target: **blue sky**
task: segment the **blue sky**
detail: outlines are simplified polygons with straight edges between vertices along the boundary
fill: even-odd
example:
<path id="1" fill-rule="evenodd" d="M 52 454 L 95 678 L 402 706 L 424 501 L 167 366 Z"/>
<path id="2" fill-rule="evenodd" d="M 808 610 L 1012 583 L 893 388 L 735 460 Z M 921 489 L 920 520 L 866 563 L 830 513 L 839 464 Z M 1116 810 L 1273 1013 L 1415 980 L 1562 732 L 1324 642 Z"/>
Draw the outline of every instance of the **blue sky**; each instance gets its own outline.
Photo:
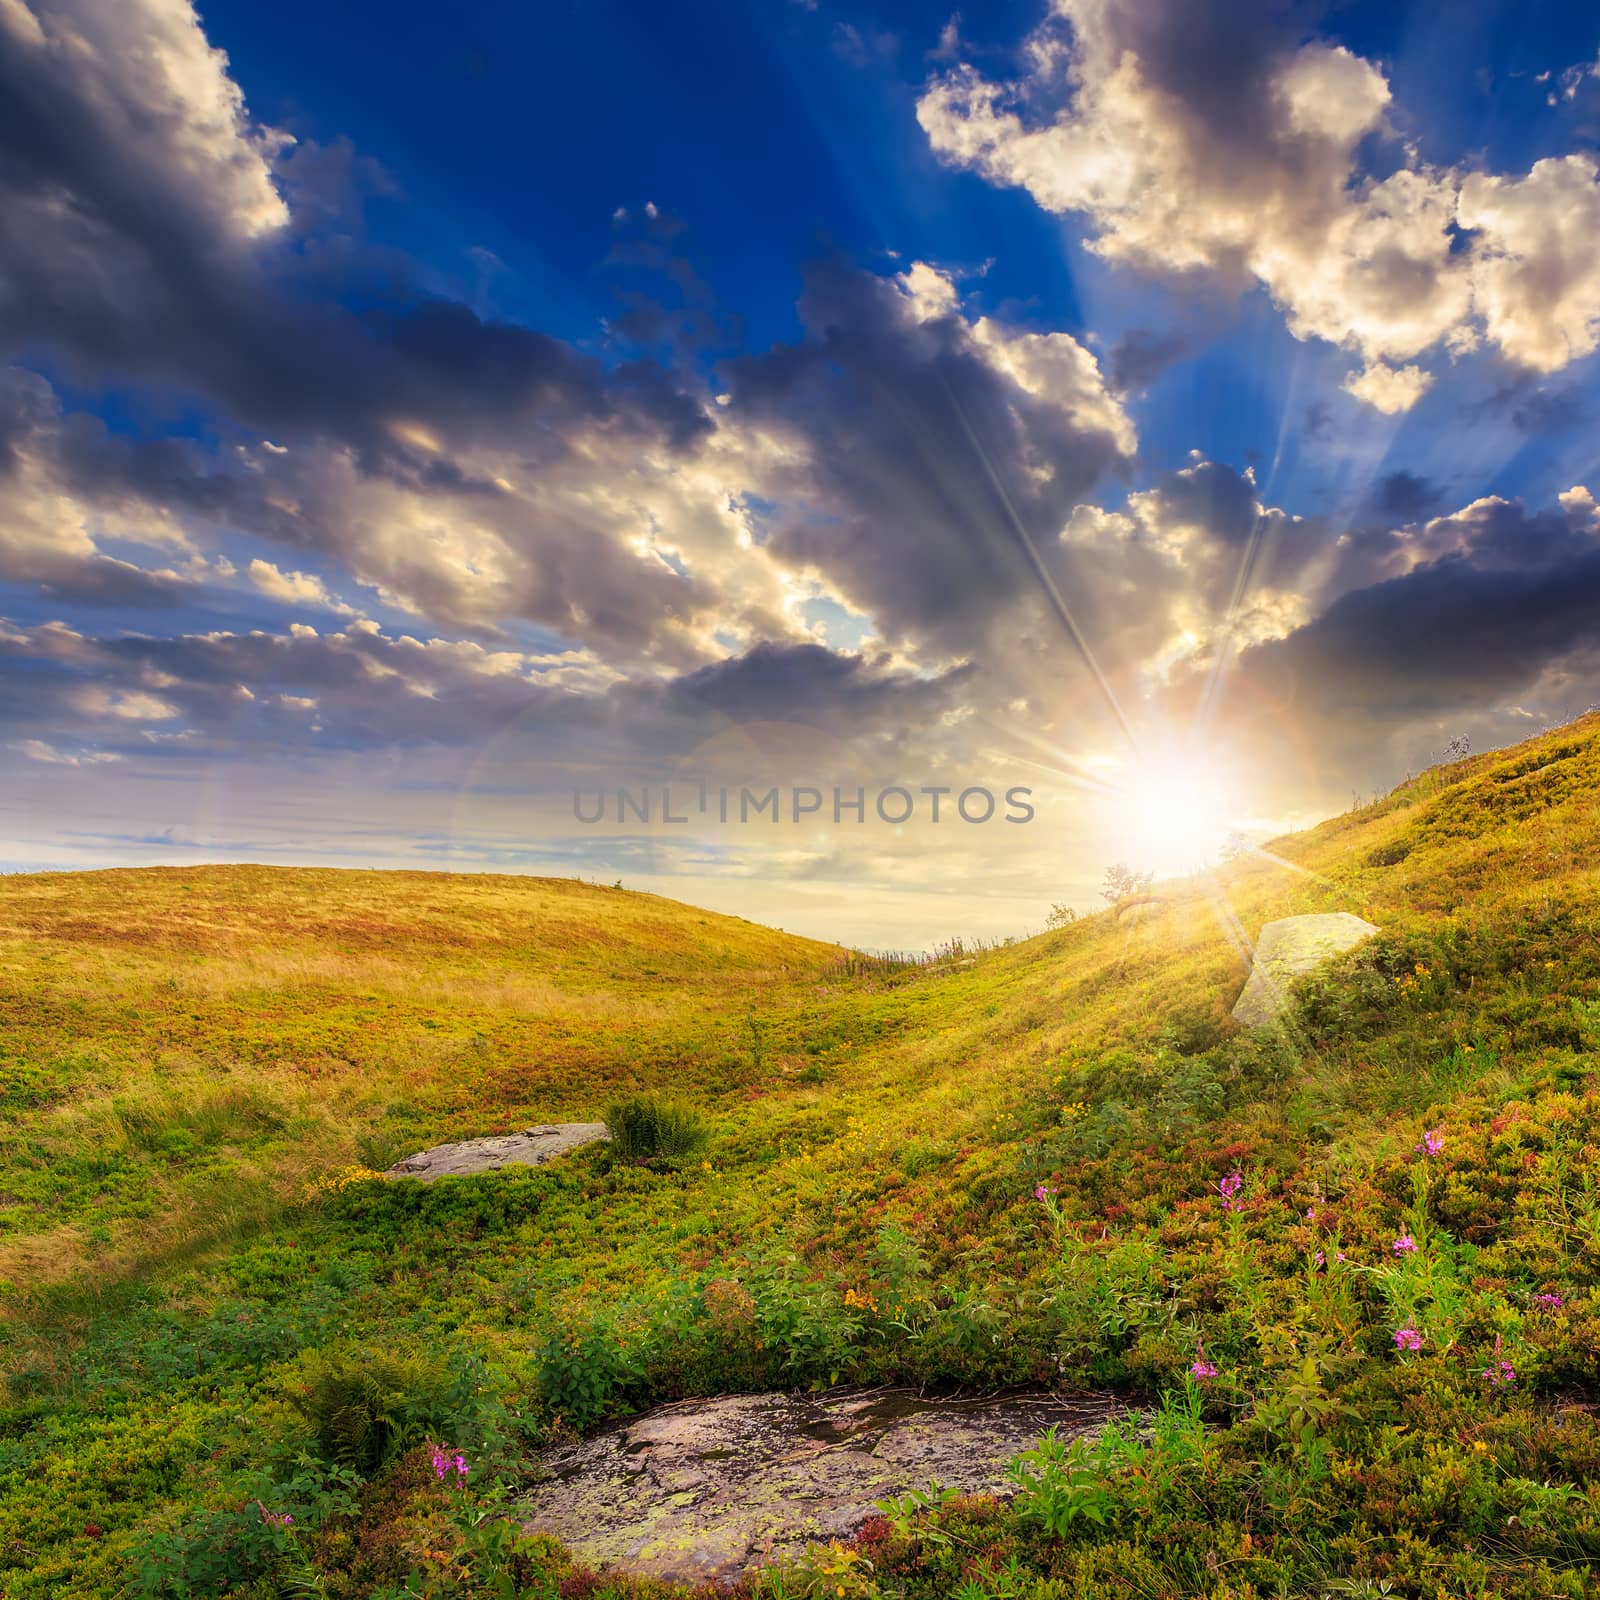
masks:
<path id="1" fill-rule="evenodd" d="M 1107 860 L 1164 848 L 1126 830 L 1130 794 L 1211 795 L 1228 827 L 1262 835 L 1396 780 L 1457 733 L 1498 744 L 1600 699 L 1591 625 L 1600 289 L 1600 17 L 1583 5 L 1289 7 L 1235 0 L 937 6 L 750 0 L 743 4 L 364 5 L 6 0 L 0 11 L 0 186 L 0 744 L 0 859 L 15 867 L 240 857 L 641 874 L 673 892 L 761 915 L 777 897 L 822 930 L 910 945 L 906 924 L 1024 927 L 1050 900 L 1089 898 Z M 776 781 L 907 777 L 1040 786 L 1042 822 L 1023 837 L 921 830 L 680 838 L 575 833 L 561 800 L 578 782 L 647 782 L 707 766 Z"/>

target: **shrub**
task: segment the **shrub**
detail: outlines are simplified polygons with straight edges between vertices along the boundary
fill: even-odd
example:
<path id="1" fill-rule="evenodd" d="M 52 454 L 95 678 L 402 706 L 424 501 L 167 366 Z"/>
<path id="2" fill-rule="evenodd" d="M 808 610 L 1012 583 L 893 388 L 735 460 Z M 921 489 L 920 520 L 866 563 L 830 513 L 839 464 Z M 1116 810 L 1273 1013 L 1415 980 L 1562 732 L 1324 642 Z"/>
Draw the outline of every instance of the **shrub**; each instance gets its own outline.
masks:
<path id="1" fill-rule="evenodd" d="M 673 1159 L 687 1157 L 699 1151 L 707 1142 L 708 1132 L 703 1118 L 692 1109 L 653 1097 L 637 1096 L 611 1105 L 606 1112 L 606 1122 L 615 1152 L 624 1160 Z"/>
<path id="2" fill-rule="evenodd" d="M 1017 1455 L 1008 1466 L 1008 1475 L 1018 1488 L 1013 1506 L 1022 1521 L 1035 1523 L 1053 1537 L 1063 1537 L 1079 1519 L 1104 1524 L 1114 1505 L 1114 1494 L 1106 1482 L 1089 1441 L 1081 1438 L 1069 1442 L 1059 1439 L 1053 1424 L 1030 1450 Z"/>
<path id="3" fill-rule="evenodd" d="M 420 1354 L 368 1349 L 331 1353 L 311 1352 L 307 1359 L 306 1383 L 293 1402 L 307 1421 L 318 1453 L 325 1460 L 369 1475 L 404 1447 L 449 1418 L 451 1378 L 440 1363 Z"/>
<path id="4" fill-rule="evenodd" d="M 604 1417 L 636 1375 L 634 1363 L 610 1320 L 598 1317 L 591 1323 L 574 1327 L 552 1326 L 537 1354 L 538 1383 L 542 1398 L 550 1413 L 571 1429 L 581 1431 Z"/>

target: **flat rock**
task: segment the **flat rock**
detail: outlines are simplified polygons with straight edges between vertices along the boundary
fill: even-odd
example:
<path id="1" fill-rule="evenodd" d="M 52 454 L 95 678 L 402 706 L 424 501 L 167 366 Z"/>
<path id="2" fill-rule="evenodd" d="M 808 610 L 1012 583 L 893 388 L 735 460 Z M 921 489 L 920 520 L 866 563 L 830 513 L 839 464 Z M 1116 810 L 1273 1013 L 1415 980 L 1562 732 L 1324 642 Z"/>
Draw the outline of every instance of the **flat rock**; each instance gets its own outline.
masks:
<path id="1" fill-rule="evenodd" d="M 1380 931 L 1376 926 L 1348 912 L 1293 916 L 1265 923 L 1255 947 L 1252 971 L 1234 1007 L 1233 1016 L 1247 1027 L 1260 1027 L 1281 1016 L 1289 986 L 1297 978 Z"/>
<path id="2" fill-rule="evenodd" d="M 584 1562 L 672 1582 L 723 1583 L 760 1564 L 798 1555 L 809 1542 L 849 1539 L 875 1511 L 873 1502 L 927 1486 L 930 1477 L 963 1492 L 1011 1493 L 1004 1465 L 1053 1424 L 1064 1439 L 1092 1431 L 1124 1409 L 1106 1395 L 1071 1399 L 1036 1393 L 938 1402 L 904 1390 L 851 1390 L 816 1396 L 782 1393 L 727 1396 L 660 1407 L 603 1430 L 574 1446 L 545 1453 L 521 1520 L 526 1531 L 553 1534 Z"/>
<path id="3" fill-rule="evenodd" d="M 510 1135 L 486 1137 L 442 1145 L 418 1153 L 392 1165 L 383 1175 L 387 1177 L 415 1177 L 425 1181 L 449 1174 L 466 1175 L 497 1171 L 507 1165 L 537 1166 L 578 1147 L 610 1137 L 605 1123 L 565 1123 L 532 1126 Z"/>

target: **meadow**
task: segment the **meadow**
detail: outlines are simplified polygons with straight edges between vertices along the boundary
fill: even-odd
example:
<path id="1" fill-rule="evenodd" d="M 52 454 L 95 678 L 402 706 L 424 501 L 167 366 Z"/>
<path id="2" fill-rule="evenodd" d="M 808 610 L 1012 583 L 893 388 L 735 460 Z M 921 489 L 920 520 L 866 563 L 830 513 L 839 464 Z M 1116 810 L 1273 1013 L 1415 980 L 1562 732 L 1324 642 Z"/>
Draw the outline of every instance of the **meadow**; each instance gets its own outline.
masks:
<path id="1" fill-rule="evenodd" d="M 642 1597 L 667 1590 L 589 1571 L 506 1516 L 533 1450 L 612 1416 L 688 1394 L 894 1380 L 943 1389 L 1110 1387 L 1142 1409 L 1144 1422 L 1022 1464 L 1013 1502 L 926 1494 L 889 1507 L 854 1539 L 745 1581 L 746 1595 L 1055 1600 L 1128 1597 L 1600 1595 L 1600 942 L 1600 715 L 1510 749 L 1462 760 L 1121 916 L 1111 909 L 1030 940 L 920 965 L 875 959 L 625 890 L 554 880 L 233 867 L 25 876 L 0 880 L 0 1592 L 3 1596 Z M 426 1184 L 384 1182 L 375 1171 L 425 1145 L 549 1120 L 595 1120 L 624 1099 L 676 1103 L 706 1134 L 694 1153 L 653 1157 L 592 1145 L 549 1167 Z M 1383 932 L 1299 986 L 1281 1033 L 1241 1033 L 1228 1013 L 1244 977 L 1238 931 L 1303 911 L 1355 911 Z"/>

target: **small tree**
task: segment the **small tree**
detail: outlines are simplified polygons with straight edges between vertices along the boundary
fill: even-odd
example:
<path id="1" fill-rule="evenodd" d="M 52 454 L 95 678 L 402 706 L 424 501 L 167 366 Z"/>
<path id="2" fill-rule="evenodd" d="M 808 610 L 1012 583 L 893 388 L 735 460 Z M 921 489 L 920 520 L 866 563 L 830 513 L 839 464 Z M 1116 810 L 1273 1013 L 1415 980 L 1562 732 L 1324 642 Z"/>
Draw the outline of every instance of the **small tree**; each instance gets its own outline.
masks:
<path id="1" fill-rule="evenodd" d="M 1077 918 L 1076 910 L 1065 904 L 1057 903 L 1052 906 L 1044 924 L 1048 930 L 1056 930 L 1074 924 Z"/>
<path id="2" fill-rule="evenodd" d="M 1148 890 L 1154 881 L 1154 871 L 1140 872 L 1131 869 L 1125 862 L 1118 862 L 1107 869 L 1101 894 L 1112 905 L 1125 898 Z"/>

